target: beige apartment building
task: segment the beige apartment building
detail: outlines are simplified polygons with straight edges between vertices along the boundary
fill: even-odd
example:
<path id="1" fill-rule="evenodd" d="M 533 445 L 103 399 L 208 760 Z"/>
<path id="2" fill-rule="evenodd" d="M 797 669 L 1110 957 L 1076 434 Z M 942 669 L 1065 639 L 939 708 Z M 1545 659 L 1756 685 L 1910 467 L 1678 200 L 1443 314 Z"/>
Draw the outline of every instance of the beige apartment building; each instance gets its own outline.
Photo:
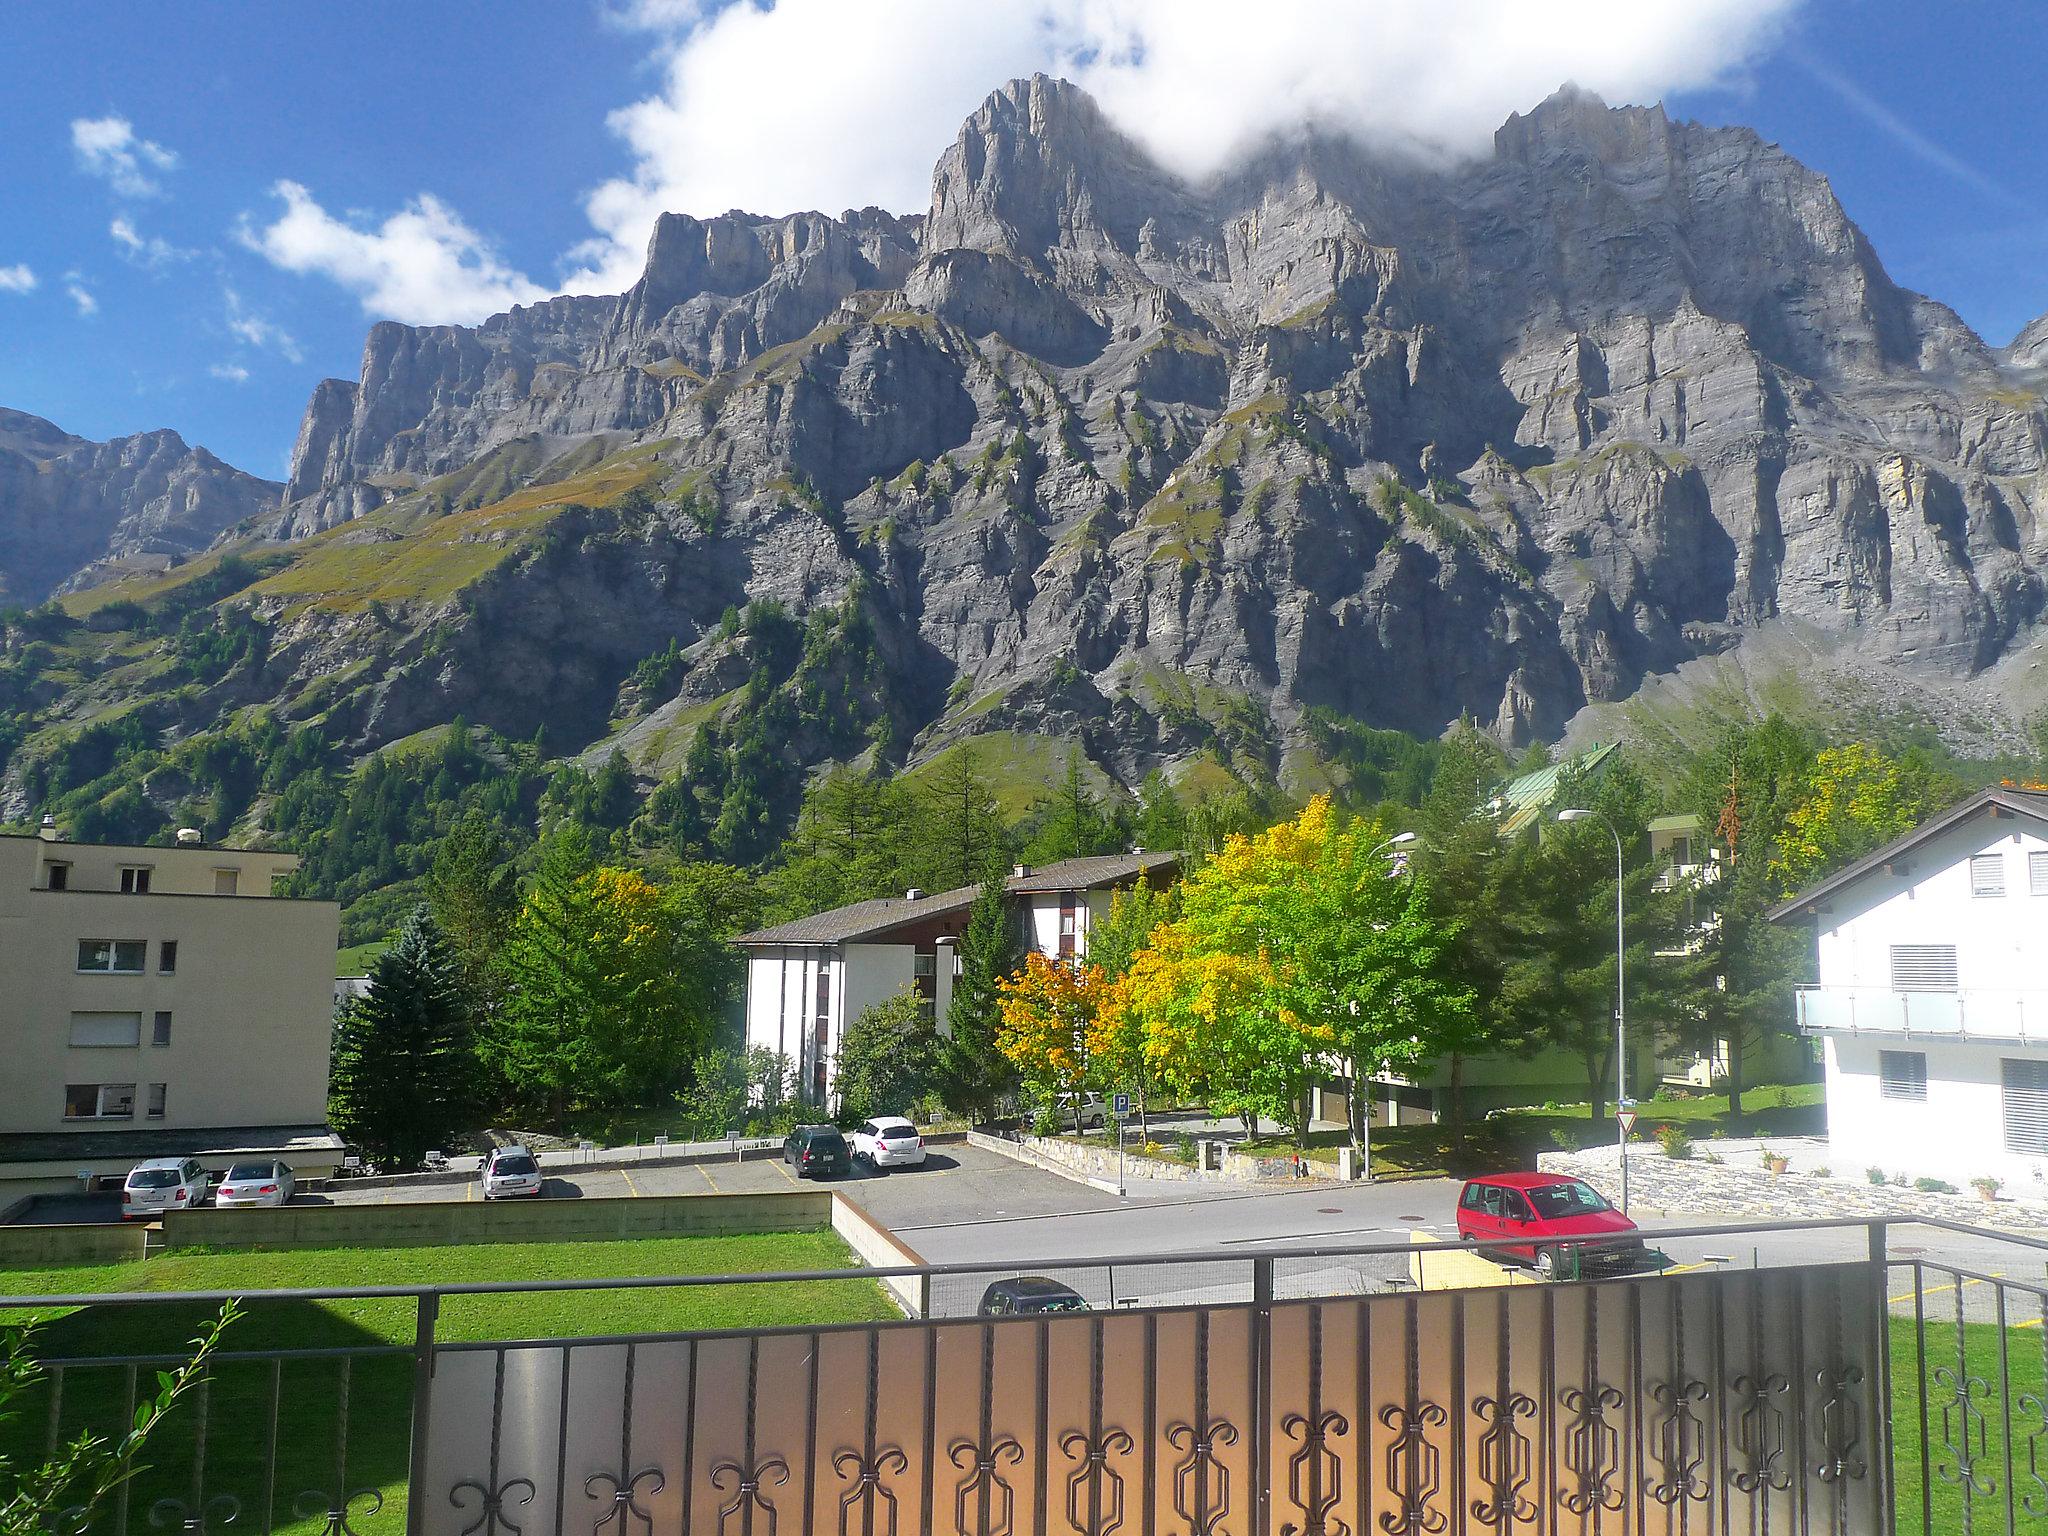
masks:
<path id="1" fill-rule="evenodd" d="M 33 1194 L 67 1192 L 122 1174 L 143 1157 L 193 1154 L 221 1168 L 239 1152 L 273 1152 L 309 1173 L 332 1171 L 340 1146 L 325 1126 L 338 907 L 332 902 L 280 898 L 274 885 L 298 863 L 294 854 L 209 847 L 192 838 L 168 847 L 82 844 L 59 840 L 47 828 L 42 836 L 0 836 L 0 1217 Z"/>

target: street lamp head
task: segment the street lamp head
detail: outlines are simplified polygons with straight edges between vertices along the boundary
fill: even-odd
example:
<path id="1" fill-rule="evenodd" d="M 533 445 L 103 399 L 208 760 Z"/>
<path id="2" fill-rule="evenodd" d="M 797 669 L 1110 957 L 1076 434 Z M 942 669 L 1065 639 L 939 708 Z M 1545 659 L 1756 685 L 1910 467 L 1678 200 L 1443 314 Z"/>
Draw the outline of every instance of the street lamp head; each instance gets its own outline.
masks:
<path id="1" fill-rule="evenodd" d="M 1412 831 L 1408 831 L 1399 834 L 1388 840 L 1388 847 L 1402 847 L 1416 842 L 1419 835 Z"/>
<path id="2" fill-rule="evenodd" d="M 1561 822 L 1573 822 L 1591 818 L 1595 813 L 1589 810 L 1580 808 L 1569 808 L 1558 811 L 1556 819 Z"/>

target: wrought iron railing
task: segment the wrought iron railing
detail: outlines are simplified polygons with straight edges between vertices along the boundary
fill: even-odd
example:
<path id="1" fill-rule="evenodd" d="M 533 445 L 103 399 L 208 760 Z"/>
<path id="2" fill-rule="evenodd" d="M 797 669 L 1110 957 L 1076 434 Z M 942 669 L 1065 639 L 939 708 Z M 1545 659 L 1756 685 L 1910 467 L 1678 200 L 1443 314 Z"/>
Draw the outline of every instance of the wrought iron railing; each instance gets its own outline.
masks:
<path id="1" fill-rule="evenodd" d="M 152 1466 L 74 1530 L 481 1536 L 828 1533 L 832 1536 L 1439 1536 L 1443 1533 L 1913 1533 L 2048 1531 L 2048 1244 L 1944 1222 L 1678 1228 L 1647 1235 L 1678 1263 L 1661 1272 L 1564 1283 L 1433 1289 L 1428 1268 L 1472 1267 L 1458 1244 L 1366 1245 L 816 1273 L 268 1292 L 255 1306 L 409 1309 L 412 1342 L 224 1350 L 149 1452 Z M 443 1308 L 471 1297 L 807 1284 L 887 1276 L 933 1315 L 888 1322 L 522 1339 L 442 1337 Z M 11 1452 L 54 1446 L 85 1426 L 122 1423 L 171 1353 L 118 1350 L 155 1308 L 183 1323 L 224 1298 L 145 1294 L 0 1298 L 0 1309 L 82 1307 Z M 1070 1284 L 1086 1309 L 1006 1318 L 977 1315 L 985 1286 L 1022 1270 Z"/>

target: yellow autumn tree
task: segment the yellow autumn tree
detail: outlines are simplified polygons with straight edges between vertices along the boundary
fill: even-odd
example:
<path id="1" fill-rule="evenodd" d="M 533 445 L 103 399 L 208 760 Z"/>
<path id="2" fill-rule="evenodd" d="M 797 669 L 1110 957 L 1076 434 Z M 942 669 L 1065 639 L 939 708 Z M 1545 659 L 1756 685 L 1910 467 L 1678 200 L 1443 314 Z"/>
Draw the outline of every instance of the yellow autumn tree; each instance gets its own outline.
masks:
<path id="1" fill-rule="evenodd" d="M 1029 1086 L 1045 1097 L 1078 1092 L 1090 1081 L 1090 1035 L 1106 981 L 1100 968 L 1053 959 L 1034 949 L 1018 972 L 997 982 L 1000 1017 L 996 1040 L 997 1047 Z"/>

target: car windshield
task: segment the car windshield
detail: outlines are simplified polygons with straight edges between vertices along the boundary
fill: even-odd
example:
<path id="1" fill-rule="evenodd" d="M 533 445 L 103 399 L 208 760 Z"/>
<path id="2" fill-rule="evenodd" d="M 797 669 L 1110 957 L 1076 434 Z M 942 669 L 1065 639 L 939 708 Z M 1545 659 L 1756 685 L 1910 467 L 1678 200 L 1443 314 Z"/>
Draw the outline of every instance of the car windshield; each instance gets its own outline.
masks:
<path id="1" fill-rule="evenodd" d="M 274 1177 L 272 1165 L 265 1163 L 238 1163 L 231 1166 L 226 1176 L 226 1182 L 232 1183 L 265 1181 Z"/>
<path id="2" fill-rule="evenodd" d="M 1575 1181 L 1570 1183 L 1533 1187 L 1526 1191 L 1540 1218 L 1557 1219 L 1600 1213 L 1610 1209 L 1608 1203 L 1588 1185 Z"/>
<path id="3" fill-rule="evenodd" d="M 138 1169 L 130 1173 L 127 1183 L 128 1187 L 134 1189 L 157 1190 L 173 1188 L 180 1183 L 179 1173 L 174 1169 L 159 1168 L 155 1169 Z"/>
<path id="4" fill-rule="evenodd" d="M 501 1175 L 523 1176 L 533 1174 L 536 1170 L 535 1160 L 529 1155 L 521 1154 L 500 1157 L 494 1165 L 494 1171 Z"/>

